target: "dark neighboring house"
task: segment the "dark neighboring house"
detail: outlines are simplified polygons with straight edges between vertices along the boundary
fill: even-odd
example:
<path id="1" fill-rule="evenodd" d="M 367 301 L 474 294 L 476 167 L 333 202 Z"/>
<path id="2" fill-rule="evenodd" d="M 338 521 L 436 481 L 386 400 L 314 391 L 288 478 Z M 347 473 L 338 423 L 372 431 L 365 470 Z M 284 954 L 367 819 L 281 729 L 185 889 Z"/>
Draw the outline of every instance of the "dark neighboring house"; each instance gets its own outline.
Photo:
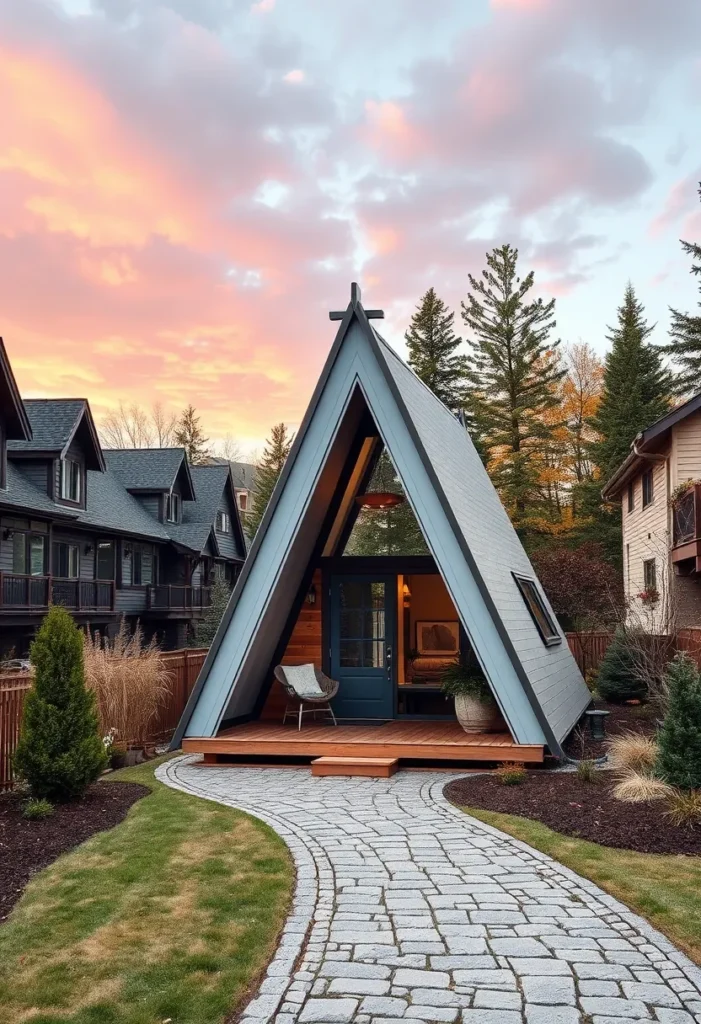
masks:
<path id="1" fill-rule="evenodd" d="M 244 524 L 247 514 L 250 514 L 255 488 L 257 467 L 253 464 L 241 462 L 230 462 L 238 509 Z"/>
<path id="2" fill-rule="evenodd" d="M 183 449 L 143 449 L 102 451 L 87 400 L 78 399 L 21 400 L 4 347 L 0 341 L 0 655 L 12 649 L 22 656 L 50 603 L 64 604 L 80 623 L 113 636 L 123 615 L 131 625 L 140 620 L 147 637 L 154 635 L 168 648 L 184 646 L 191 621 L 203 615 L 211 599 L 210 583 L 215 570 L 233 583 L 246 555 L 230 474 L 217 467 L 199 483 L 202 468 L 190 469 Z"/>

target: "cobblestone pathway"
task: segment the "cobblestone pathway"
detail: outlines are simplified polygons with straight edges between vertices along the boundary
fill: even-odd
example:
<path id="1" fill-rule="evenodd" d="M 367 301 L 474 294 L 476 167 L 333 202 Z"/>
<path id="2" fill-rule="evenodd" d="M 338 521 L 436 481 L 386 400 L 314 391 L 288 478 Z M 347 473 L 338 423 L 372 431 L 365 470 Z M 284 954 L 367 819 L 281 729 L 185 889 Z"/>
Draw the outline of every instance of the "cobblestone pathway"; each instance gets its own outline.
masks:
<path id="1" fill-rule="evenodd" d="M 612 1024 L 646 1020 L 669 1024 L 701 1023 L 701 972 L 659 933 L 593 885 L 530 848 L 458 812 L 441 797 L 448 774 L 401 773 L 389 780 L 312 777 L 307 770 L 201 767 L 183 757 L 159 768 L 158 776 L 173 787 L 254 813 L 273 827 L 289 843 L 298 871 L 295 901 L 277 953 L 255 998 L 244 1010 L 244 1024 L 348 1024 L 397 1024 L 398 1019 L 466 1024 Z"/>

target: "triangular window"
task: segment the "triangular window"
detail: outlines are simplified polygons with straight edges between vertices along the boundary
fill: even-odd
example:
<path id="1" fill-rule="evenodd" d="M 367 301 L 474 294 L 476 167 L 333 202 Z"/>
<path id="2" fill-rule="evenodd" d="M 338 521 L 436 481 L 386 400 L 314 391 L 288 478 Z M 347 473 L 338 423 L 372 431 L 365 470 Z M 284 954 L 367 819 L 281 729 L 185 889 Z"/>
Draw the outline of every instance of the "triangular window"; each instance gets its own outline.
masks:
<path id="1" fill-rule="evenodd" d="M 347 556 L 427 555 L 429 552 L 418 523 L 387 451 L 383 450 L 378 459 L 365 493 L 386 493 L 399 495 L 403 500 L 398 504 L 386 509 L 361 507 L 343 552 Z"/>

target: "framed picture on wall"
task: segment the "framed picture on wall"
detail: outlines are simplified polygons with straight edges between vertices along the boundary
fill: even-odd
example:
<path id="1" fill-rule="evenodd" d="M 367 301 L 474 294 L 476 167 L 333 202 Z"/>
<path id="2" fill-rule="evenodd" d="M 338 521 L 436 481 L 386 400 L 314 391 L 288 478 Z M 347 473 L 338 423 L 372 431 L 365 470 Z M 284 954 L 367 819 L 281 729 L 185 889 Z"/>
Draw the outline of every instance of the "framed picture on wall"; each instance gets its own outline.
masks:
<path id="1" fill-rule="evenodd" d="M 459 621 L 416 620 L 416 647 L 420 655 L 453 656 L 459 653 Z"/>

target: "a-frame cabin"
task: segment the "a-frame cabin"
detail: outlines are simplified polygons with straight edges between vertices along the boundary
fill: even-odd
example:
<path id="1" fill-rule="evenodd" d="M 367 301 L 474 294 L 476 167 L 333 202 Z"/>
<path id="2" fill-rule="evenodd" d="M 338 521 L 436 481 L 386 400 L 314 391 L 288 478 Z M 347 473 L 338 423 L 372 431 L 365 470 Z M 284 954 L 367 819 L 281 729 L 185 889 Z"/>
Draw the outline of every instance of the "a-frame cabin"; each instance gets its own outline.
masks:
<path id="1" fill-rule="evenodd" d="M 381 311 L 364 310 L 355 284 L 346 311 L 330 316 L 342 323 L 216 637 L 171 745 L 204 754 L 207 760 L 253 757 L 274 758 L 337 756 L 442 761 L 542 760 L 546 750 L 555 755 L 591 700 L 590 695 L 530 563 L 465 428 L 382 339 L 370 323 Z M 440 675 L 455 652 L 479 662 L 502 713 L 498 732 L 465 734 L 440 691 Z M 276 665 L 313 663 L 340 684 L 333 705 L 339 723 L 281 724 L 287 698 L 272 674 Z M 402 498 L 401 520 L 393 524 L 391 511 L 362 512 L 363 494 L 377 489 L 377 473 L 384 462 Z"/>

